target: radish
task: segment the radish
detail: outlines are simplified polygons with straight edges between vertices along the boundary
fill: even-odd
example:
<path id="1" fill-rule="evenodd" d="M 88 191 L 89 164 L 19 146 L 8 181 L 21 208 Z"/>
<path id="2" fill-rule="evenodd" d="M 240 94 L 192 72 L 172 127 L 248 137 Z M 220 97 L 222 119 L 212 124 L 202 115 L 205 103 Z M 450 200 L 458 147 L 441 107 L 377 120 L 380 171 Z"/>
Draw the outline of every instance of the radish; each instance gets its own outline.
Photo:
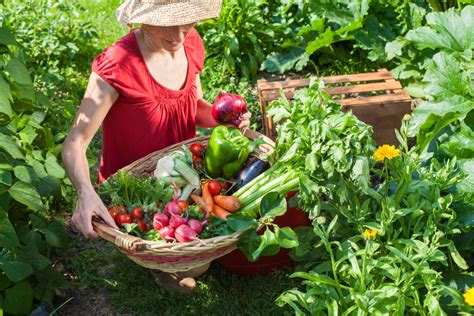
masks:
<path id="1" fill-rule="evenodd" d="M 175 229 L 175 237 L 177 241 L 182 242 L 187 242 L 198 239 L 197 234 L 197 232 L 187 225 L 183 224 L 181 225 Z"/>
<path id="2" fill-rule="evenodd" d="M 212 115 L 215 120 L 220 123 L 227 124 L 231 124 L 238 127 L 241 121 L 240 118 L 243 113 L 247 112 L 247 106 L 246 102 L 244 98 L 236 94 L 229 94 L 224 91 L 220 92 L 215 101 L 212 108 Z"/>
<path id="3" fill-rule="evenodd" d="M 159 212 L 158 212 L 154 214 L 153 219 L 153 226 L 156 230 L 160 230 L 166 226 L 168 225 L 169 219 L 167 215 L 163 213 Z"/>
<path id="4" fill-rule="evenodd" d="M 202 231 L 203 227 L 207 221 L 205 221 L 201 222 L 195 219 L 190 219 L 187 223 L 188 226 L 192 229 L 198 234 Z"/>
<path id="5" fill-rule="evenodd" d="M 166 226 L 159 230 L 160 235 L 164 240 L 169 241 L 173 241 L 175 237 L 175 231 L 173 227 L 169 226 Z"/>
<path id="6" fill-rule="evenodd" d="M 169 226 L 176 228 L 181 225 L 187 223 L 187 218 L 185 218 L 179 215 L 171 215 L 169 222 Z"/>
<path id="7" fill-rule="evenodd" d="M 164 212 L 165 214 L 169 216 L 174 215 L 181 215 L 183 212 L 182 208 L 179 206 L 178 197 L 179 199 L 179 194 L 178 189 L 176 185 L 172 179 L 171 178 L 171 183 L 172 183 L 175 194 L 174 199 L 169 202 L 165 205 Z"/>

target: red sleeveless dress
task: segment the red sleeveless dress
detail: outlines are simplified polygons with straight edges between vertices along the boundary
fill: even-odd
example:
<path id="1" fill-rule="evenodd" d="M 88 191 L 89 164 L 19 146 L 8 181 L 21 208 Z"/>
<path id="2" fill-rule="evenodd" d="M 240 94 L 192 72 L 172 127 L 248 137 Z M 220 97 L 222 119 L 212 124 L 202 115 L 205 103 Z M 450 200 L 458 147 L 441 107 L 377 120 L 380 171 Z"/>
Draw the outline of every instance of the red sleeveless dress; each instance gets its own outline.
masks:
<path id="1" fill-rule="evenodd" d="M 203 69 L 205 50 L 202 39 L 194 28 L 185 38 L 184 47 L 188 63 L 187 76 L 183 87 L 179 90 L 172 90 L 161 85 L 153 78 L 146 65 L 139 49 L 134 32 L 130 33 L 111 46 L 105 49 L 93 62 L 92 70 L 115 89 L 120 95 L 103 121 L 102 128 L 102 153 L 98 179 L 99 184 L 119 169 L 150 153 L 182 141 L 196 137 L 195 121 L 197 105 L 197 90 L 195 82 L 196 75 Z"/>

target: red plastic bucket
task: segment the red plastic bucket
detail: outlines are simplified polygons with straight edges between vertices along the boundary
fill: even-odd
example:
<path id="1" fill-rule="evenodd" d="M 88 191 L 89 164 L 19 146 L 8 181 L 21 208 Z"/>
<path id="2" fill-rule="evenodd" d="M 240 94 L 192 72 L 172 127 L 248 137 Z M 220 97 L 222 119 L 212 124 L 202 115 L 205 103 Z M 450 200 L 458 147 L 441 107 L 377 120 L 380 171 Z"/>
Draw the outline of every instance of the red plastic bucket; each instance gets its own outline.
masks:
<path id="1" fill-rule="evenodd" d="M 294 263 L 288 255 L 290 249 L 282 249 L 276 255 L 263 257 L 255 262 L 249 262 L 244 254 L 240 250 L 236 250 L 218 259 L 219 264 L 229 271 L 233 273 L 246 276 L 257 275 L 264 275 L 281 268 L 292 266 Z M 296 207 L 290 207 L 289 202 L 288 205 L 287 212 L 282 216 L 275 218 L 275 222 L 278 226 L 295 228 L 301 226 L 310 226 L 311 222 L 306 213 L 305 213 Z M 286 197 L 287 201 L 293 197 L 297 192 L 291 192 Z"/>

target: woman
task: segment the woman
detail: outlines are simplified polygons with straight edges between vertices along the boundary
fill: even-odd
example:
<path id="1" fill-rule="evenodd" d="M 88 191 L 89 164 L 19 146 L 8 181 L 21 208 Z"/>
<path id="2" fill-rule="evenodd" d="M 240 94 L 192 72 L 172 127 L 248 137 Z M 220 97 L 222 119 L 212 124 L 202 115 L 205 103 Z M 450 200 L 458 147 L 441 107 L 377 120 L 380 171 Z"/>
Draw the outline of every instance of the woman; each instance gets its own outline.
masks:
<path id="1" fill-rule="evenodd" d="M 63 145 L 62 156 L 65 167 L 77 192 L 78 201 L 71 221 L 85 237 L 98 237 L 91 224 L 92 217 L 97 216 L 113 227 L 117 227 L 92 185 L 85 151 L 98 128 L 102 125 L 102 154 L 98 182 L 102 182 L 119 169 L 152 152 L 195 136 L 195 126 L 212 127 L 218 125 L 211 115 L 211 104 L 203 99 L 199 74 L 203 67 L 205 50 L 201 39 L 194 27 L 198 21 L 218 16 L 222 1 L 202 0 L 127 0 L 115 12 L 119 21 L 126 25 L 137 23 L 142 25 L 102 52 L 94 61 L 87 88 L 71 130 Z M 196 283 L 191 279 L 183 283 L 183 277 L 198 275 L 208 268 L 204 267 L 183 275 L 159 275 L 163 284 L 178 288 L 182 286 L 193 287 Z M 242 116 L 241 129 L 249 126 L 250 112 Z"/>

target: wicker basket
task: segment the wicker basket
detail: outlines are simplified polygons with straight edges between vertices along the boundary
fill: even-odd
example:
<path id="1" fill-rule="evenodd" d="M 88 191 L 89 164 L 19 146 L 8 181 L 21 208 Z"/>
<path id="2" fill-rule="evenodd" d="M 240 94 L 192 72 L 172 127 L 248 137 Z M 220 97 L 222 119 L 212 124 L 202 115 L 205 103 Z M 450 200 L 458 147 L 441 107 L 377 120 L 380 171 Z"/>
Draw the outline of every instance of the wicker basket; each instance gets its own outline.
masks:
<path id="1" fill-rule="evenodd" d="M 184 243 L 169 243 L 162 241 L 147 241 L 135 236 L 129 235 L 100 222 L 93 220 L 93 227 L 100 237 L 115 244 L 120 251 L 128 256 L 131 260 L 144 267 L 171 273 L 185 271 L 202 266 L 236 249 L 237 240 L 241 233 L 239 232 L 229 235 L 200 240 Z M 126 171 L 130 174 L 139 175 L 152 175 L 156 167 L 156 162 L 162 157 L 175 150 L 180 149 L 183 145 L 187 145 L 198 142 L 206 145 L 210 136 L 196 138 L 179 143 L 155 152 L 148 155 L 121 169 Z M 246 130 L 245 134 L 249 139 L 254 140 L 258 138 L 263 138 L 270 146 L 259 146 L 252 155 L 258 155 L 269 150 L 275 143 L 266 136 L 254 131 Z"/>

